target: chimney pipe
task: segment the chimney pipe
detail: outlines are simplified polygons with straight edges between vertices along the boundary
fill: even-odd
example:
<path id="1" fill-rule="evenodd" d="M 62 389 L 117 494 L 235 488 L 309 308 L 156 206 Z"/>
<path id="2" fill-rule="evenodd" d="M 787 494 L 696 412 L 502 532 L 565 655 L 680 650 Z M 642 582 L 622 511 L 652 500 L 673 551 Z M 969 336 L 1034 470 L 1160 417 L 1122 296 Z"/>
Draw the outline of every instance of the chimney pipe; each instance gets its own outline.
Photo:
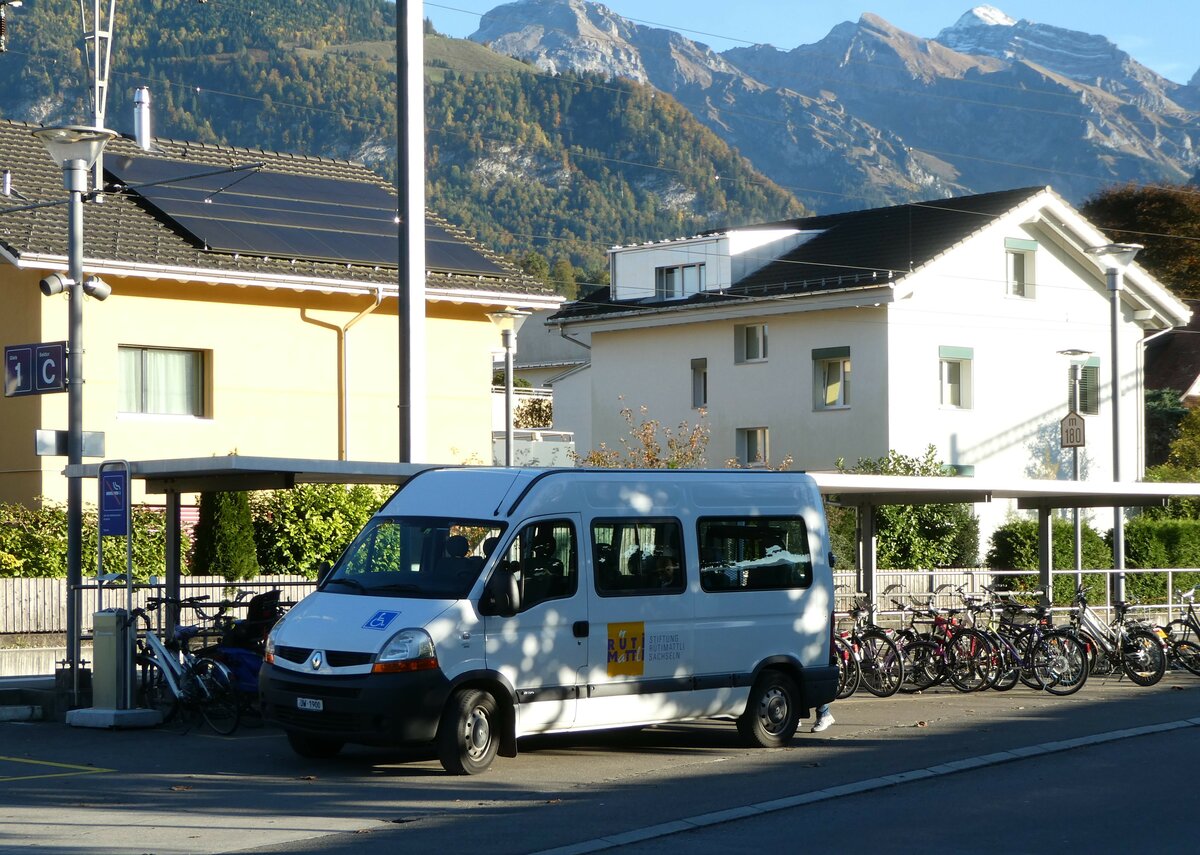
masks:
<path id="1" fill-rule="evenodd" d="M 150 100 L 150 92 L 148 87 L 138 87 L 135 92 L 135 113 L 134 120 L 135 140 L 140 149 L 147 151 L 152 150 L 153 138 L 151 127 Z"/>

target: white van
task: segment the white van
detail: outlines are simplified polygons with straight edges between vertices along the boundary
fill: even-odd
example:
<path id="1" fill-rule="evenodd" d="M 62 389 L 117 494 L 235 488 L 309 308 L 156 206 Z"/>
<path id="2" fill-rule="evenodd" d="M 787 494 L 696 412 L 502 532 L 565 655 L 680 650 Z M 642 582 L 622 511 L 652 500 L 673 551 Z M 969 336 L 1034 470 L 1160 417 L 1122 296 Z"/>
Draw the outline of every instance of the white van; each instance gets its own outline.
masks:
<path id="1" fill-rule="evenodd" d="M 714 717 L 733 718 L 747 743 L 771 748 L 789 743 L 802 717 L 835 697 L 838 669 L 830 664 L 833 588 L 825 517 L 817 487 L 804 473 L 745 471 L 472 468 L 432 468 L 406 482 L 362 531 L 314 592 L 290 610 L 271 632 L 259 686 L 266 716 L 283 727 L 294 750 L 305 756 L 333 756 L 344 744 L 433 744 L 448 772 L 474 774 L 487 769 L 497 753 L 515 757 L 518 738 L 531 734 L 627 727 Z"/>

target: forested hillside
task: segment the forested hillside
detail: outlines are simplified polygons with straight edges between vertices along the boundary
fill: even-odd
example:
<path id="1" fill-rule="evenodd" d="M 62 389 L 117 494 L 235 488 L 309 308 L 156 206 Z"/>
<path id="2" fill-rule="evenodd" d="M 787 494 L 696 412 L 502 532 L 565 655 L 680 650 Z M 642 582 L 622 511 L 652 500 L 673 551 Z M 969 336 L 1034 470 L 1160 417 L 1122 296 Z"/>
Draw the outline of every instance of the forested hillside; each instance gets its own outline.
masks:
<path id="1" fill-rule="evenodd" d="M 765 179 L 668 96 L 641 85 L 586 77 L 550 76 L 480 46 L 431 34 L 426 38 L 428 205 L 537 274 L 557 280 L 564 293 L 574 293 L 574 281 L 603 282 L 605 249 L 612 244 L 674 237 L 711 227 L 792 216 L 802 211 L 795 198 Z M 117 0 L 106 125 L 126 134 L 132 130 L 133 91 L 141 85 L 151 89 L 156 135 L 358 160 L 395 179 L 395 6 L 380 0 L 286 2 L 282 0 Z M 49 124 L 91 123 L 90 85 L 77 5 L 61 0 L 27 0 L 8 15 L 8 51 L 0 55 L 0 117 Z"/>

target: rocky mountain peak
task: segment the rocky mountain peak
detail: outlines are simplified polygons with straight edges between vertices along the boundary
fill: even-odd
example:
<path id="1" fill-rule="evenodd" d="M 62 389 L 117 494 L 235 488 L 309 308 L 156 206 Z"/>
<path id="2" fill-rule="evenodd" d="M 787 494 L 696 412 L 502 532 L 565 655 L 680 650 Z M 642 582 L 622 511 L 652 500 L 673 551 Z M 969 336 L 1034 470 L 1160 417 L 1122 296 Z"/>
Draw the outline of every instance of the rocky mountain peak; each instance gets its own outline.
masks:
<path id="1" fill-rule="evenodd" d="M 962 15 L 954 25 L 947 30 L 965 30 L 978 27 L 1003 26 L 1005 27 L 1014 25 L 1018 22 L 995 7 L 988 5 L 982 5 L 973 8 Z"/>

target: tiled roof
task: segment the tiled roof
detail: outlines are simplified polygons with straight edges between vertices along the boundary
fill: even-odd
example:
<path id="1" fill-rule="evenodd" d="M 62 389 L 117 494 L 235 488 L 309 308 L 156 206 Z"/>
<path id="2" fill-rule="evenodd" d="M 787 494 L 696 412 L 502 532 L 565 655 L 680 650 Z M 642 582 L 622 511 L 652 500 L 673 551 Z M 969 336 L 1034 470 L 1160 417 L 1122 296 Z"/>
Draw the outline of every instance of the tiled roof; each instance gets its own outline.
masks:
<path id="1" fill-rule="evenodd" d="M 333 262 L 302 258 L 268 258 L 204 249 L 168 218 L 149 211 L 131 192 L 108 192 L 101 204 L 90 203 L 85 207 L 84 230 L 85 264 L 100 262 L 201 270 L 218 275 L 262 275 L 371 284 L 394 284 L 398 278 L 396 266 Z M 144 152 L 131 139 L 118 137 L 107 144 L 104 156 L 161 157 L 221 168 L 262 162 L 264 171 L 372 184 L 395 191 L 366 166 L 352 162 L 193 142 L 155 139 L 156 151 Z M 0 171 L 10 170 L 14 196 L 0 196 L 0 212 L 27 204 L 66 199 L 62 171 L 54 166 L 41 143 L 31 135 L 38 125 L 0 120 Z M 67 205 L 0 213 L 0 247 L 17 258 L 33 255 L 65 256 L 67 252 Z M 485 256 L 505 272 L 501 275 L 429 269 L 427 283 L 429 288 L 544 297 L 553 295 L 552 290 L 529 278 L 437 215 L 427 212 L 427 219 Z"/>
<path id="2" fill-rule="evenodd" d="M 555 318 L 579 318 L 622 311 L 685 307 L 750 296 L 817 293 L 859 286 L 872 287 L 896 280 L 918 268 L 1031 197 L 1047 189 L 1039 186 L 977 195 L 782 221 L 741 228 L 736 231 L 786 228 L 820 233 L 720 292 L 704 292 L 685 299 L 613 301 L 609 290 L 595 293 L 583 301 L 566 305 Z M 718 235 L 729 230 L 716 230 L 705 234 Z"/>

